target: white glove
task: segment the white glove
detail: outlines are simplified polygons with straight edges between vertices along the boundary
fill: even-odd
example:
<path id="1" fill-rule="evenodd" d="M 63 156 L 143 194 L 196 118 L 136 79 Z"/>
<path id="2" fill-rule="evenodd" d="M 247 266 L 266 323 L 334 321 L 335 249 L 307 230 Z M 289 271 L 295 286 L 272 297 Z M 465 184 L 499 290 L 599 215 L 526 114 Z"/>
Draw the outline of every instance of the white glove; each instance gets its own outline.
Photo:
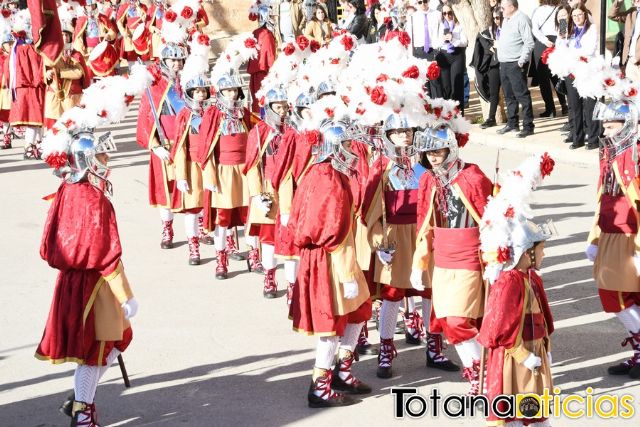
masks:
<path id="1" fill-rule="evenodd" d="M 597 256 L 598 250 L 598 246 L 593 244 L 591 244 L 586 248 L 585 252 L 587 257 L 589 261 L 594 262 Z"/>
<path id="2" fill-rule="evenodd" d="M 346 299 L 353 299 L 357 297 L 359 292 L 358 287 L 358 283 L 355 281 L 351 281 L 343 283 L 344 297 Z"/>
<path id="3" fill-rule="evenodd" d="M 639 275 L 640 277 L 640 256 L 636 254 L 637 255 L 634 255 L 632 259 L 635 267 L 636 269 L 637 275 Z"/>
<path id="4" fill-rule="evenodd" d="M 281 214 L 280 217 L 280 222 L 283 227 L 286 227 L 288 223 L 290 215 L 288 214 Z"/>
<path id="5" fill-rule="evenodd" d="M 413 268 L 412 269 L 410 276 L 410 282 L 413 288 L 414 289 L 418 291 L 424 291 L 425 289 L 422 276 L 423 276 L 423 271 L 419 269 Z"/>
<path id="6" fill-rule="evenodd" d="M 203 187 L 207 190 L 208 190 L 213 193 L 217 193 L 217 188 L 216 186 L 211 184 L 208 184 Z"/>
<path id="7" fill-rule="evenodd" d="M 181 192 L 186 193 L 184 192 L 189 192 L 189 185 L 187 181 L 185 180 L 178 180 L 176 184 L 178 190 Z"/>
<path id="8" fill-rule="evenodd" d="M 265 215 L 268 215 L 271 210 L 271 204 L 267 201 L 260 198 L 258 200 L 258 205 Z M 261 196 L 256 196 L 259 197 Z"/>
<path id="9" fill-rule="evenodd" d="M 541 366 L 541 358 L 536 356 L 535 355 L 534 353 L 530 353 L 530 355 L 523 361 L 523 365 L 532 371 Z"/>
<path id="10" fill-rule="evenodd" d="M 133 317 L 137 314 L 138 308 L 139 306 L 136 299 L 135 298 L 131 298 L 121 305 L 124 311 L 125 319 L 129 319 Z"/>
<path id="11" fill-rule="evenodd" d="M 551 352 L 547 352 L 548 364 L 551 365 L 552 365 L 552 356 Z"/>
<path id="12" fill-rule="evenodd" d="M 168 161 L 170 158 L 170 153 L 163 147 L 156 147 L 152 149 L 153 153 L 159 158 L 164 161 Z"/>
<path id="13" fill-rule="evenodd" d="M 393 257 L 393 255 L 392 254 L 382 250 L 376 250 L 377 255 L 381 262 L 385 265 L 390 265 L 392 261 Z"/>
<path id="14" fill-rule="evenodd" d="M 483 278 L 488 281 L 490 285 L 494 283 L 498 278 L 502 270 L 502 266 L 499 264 L 490 264 L 485 268 Z"/>

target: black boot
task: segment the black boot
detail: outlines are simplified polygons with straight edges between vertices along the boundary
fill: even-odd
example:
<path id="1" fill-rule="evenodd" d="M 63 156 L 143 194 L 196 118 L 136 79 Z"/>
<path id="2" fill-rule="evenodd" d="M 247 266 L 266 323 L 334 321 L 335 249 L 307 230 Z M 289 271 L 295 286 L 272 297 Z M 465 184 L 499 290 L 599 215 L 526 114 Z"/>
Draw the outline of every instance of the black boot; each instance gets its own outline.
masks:
<path id="1" fill-rule="evenodd" d="M 387 379 L 392 377 L 392 360 L 396 357 L 397 353 L 394 343 L 393 338 L 387 339 L 381 339 L 380 348 L 378 358 L 378 366 L 376 374 L 379 378 Z"/>
<path id="2" fill-rule="evenodd" d="M 351 405 L 358 402 L 349 396 L 342 393 L 338 393 L 331 389 L 332 377 L 332 371 L 318 368 L 314 368 L 314 374 L 315 380 L 312 380 L 308 392 L 308 406 L 312 408 L 335 407 Z M 320 396 L 316 395 L 316 392 L 320 392 Z"/>
<path id="3" fill-rule="evenodd" d="M 354 353 L 345 349 L 341 349 L 339 353 L 338 364 L 336 365 L 331 384 L 332 388 L 338 390 L 343 391 L 349 394 L 369 394 L 372 390 L 370 386 L 357 379 L 351 372 L 352 365 L 355 359 Z M 340 378 L 340 373 L 344 373 L 348 374 L 347 378 L 344 380 Z"/>
<path id="4" fill-rule="evenodd" d="M 427 333 L 426 363 L 426 366 L 429 367 L 451 372 L 459 371 L 460 367 L 451 361 L 442 354 L 443 347 L 442 336 L 443 335 Z"/>

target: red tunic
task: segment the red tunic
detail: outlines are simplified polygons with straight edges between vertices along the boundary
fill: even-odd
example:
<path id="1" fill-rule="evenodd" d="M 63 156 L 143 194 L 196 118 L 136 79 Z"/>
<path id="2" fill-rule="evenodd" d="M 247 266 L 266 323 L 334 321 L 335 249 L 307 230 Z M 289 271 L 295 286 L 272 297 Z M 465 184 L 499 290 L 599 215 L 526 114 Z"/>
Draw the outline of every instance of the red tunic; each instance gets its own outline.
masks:
<path id="1" fill-rule="evenodd" d="M 122 351 L 126 349 L 132 338 L 131 328 L 126 329 L 121 341 L 97 341 L 95 334 L 93 299 L 90 298 L 101 278 L 112 274 L 119 264 L 122 252 L 114 209 L 111 203 L 101 191 L 86 181 L 75 184 L 63 183 L 59 188 L 48 213 L 41 244 L 40 255 L 51 267 L 59 270 L 50 312 L 42 339 L 36 352 L 38 358 L 52 361 L 53 363 L 74 362 L 92 365 L 105 365 L 108 353 L 115 347 Z"/>
<path id="2" fill-rule="evenodd" d="M 0 96 L 8 97 L 0 101 L 1 108 L 0 109 L 0 122 L 9 122 L 10 103 L 11 104 L 10 98 L 9 88 L 9 79 L 8 66 L 6 69 L 4 64 L 9 62 L 9 56 L 3 52 L 0 52 L 0 72 L 3 72 L 0 76 Z"/>
<path id="3" fill-rule="evenodd" d="M 308 179 L 303 180 L 294 198 L 288 226 L 289 231 L 294 237 L 294 244 L 300 249 L 300 260 L 297 286 L 290 311 L 294 330 L 323 335 L 342 335 L 347 322 L 347 316 L 341 316 L 334 313 L 333 302 L 334 297 L 331 282 L 329 253 L 337 249 L 344 241 L 350 231 L 353 200 L 348 177 L 335 170 L 328 161 L 311 167 L 307 175 Z"/>
<path id="4" fill-rule="evenodd" d="M 276 191 L 279 192 L 280 186 L 290 173 L 297 148 L 298 145 L 305 144 L 299 137 L 299 133 L 292 127 L 287 129 L 283 135 L 279 148 L 274 160 L 275 166 L 272 178 L 272 183 Z M 279 212 L 275 232 L 275 253 L 281 256 L 286 257 L 298 256 L 299 252 L 293 243 L 293 237 L 288 231 L 287 227 L 283 227 L 279 219 L 280 214 Z M 294 186 L 292 196 L 296 193 L 296 182 L 291 183 Z"/>
<path id="5" fill-rule="evenodd" d="M 170 207 L 173 197 L 179 195 L 172 176 L 167 175 L 167 166 L 163 167 L 163 161 L 150 151 L 148 183 L 149 204 L 153 206 Z M 158 136 L 148 97 L 146 92 L 141 95 L 136 131 L 136 142 L 143 147 L 149 149 L 152 140 Z M 160 71 L 157 65 L 151 65 L 150 70 L 152 74 L 158 77 L 149 88 L 154 105 L 158 114 L 162 111 L 162 106 L 165 101 L 166 94 L 170 87 L 168 80 L 160 75 Z M 175 132 L 175 116 L 161 115 L 160 120 L 166 139 L 172 139 Z"/>
<path id="6" fill-rule="evenodd" d="M 42 58 L 35 50 L 32 44 L 21 44 L 16 47 L 15 68 L 15 76 L 13 76 L 15 83 L 15 98 L 9 116 L 9 120 L 12 125 L 17 126 L 23 125 L 30 126 L 42 126 L 44 121 L 44 99 L 45 95 L 44 66 Z M 6 60 L 4 65 L 5 75 L 9 75 L 10 61 Z"/>
<path id="7" fill-rule="evenodd" d="M 522 339 L 527 341 L 536 338 L 541 338 L 552 333 L 554 329 L 553 319 L 541 278 L 532 270 L 530 283 L 542 311 L 542 317 L 535 322 L 547 328 L 539 327 L 534 331 L 528 330 L 520 331 L 525 301 L 525 291 L 524 281 L 526 274 L 516 270 L 510 270 L 502 273 L 491 288 L 478 340 L 484 347 L 488 348 L 486 385 L 488 398 L 490 402 L 497 396 L 503 394 L 503 382 L 508 380 L 503 379 L 503 370 L 505 354 L 505 350 L 513 348 L 517 344 L 518 336 L 522 333 Z M 488 420 L 497 420 L 495 414 L 491 413 Z M 530 320 L 524 322 L 525 326 L 531 324 Z M 513 419 L 504 419 L 505 423 Z M 530 423 L 537 420 L 529 420 Z"/>

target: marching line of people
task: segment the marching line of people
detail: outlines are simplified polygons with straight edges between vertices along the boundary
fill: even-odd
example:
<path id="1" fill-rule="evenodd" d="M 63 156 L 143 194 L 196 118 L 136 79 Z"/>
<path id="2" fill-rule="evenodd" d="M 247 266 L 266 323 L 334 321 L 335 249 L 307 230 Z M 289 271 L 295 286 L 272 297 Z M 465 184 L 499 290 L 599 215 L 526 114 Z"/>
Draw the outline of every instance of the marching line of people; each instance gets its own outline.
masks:
<path id="1" fill-rule="evenodd" d="M 149 152 L 149 204 L 160 212 L 160 248 L 173 249 L 175 214 L 183 214 L 189 265 L 200 265 L 200 242 L 213 244 L 216 254 L 215 279 L 228 279 L 229 258 L 242 259 L 234 229 L 243 226 L 249 271 L 263 272 L 263 296 L 269 300 L 277 296 L 276 267 L 283 259 L 288 311 L 295 332 L 319 337 L 307 397 L 310 408 L 352 405 L 373 389 L 353 370 L 359 354 L 376 354 L 367 339 L 366 323 L 376 313 L 380 338 L 375 376 L 392 379 L 398 313 L 404 313 L 407 344 L 424 345 L 426 368 L 457 372 L 461 368 L 443 354 L 445 340 L 456 349 L 471 396 L 552 392 L 551 359 L 552 316 L 539 273 L 546 240 L 553 236 L 553 226 L 533 224 L 529 195 L 555 167 L 548 154 L 530 157 L 513 170 L 491 180 L 476 165 L 463 161 L 459 151 L 468 143 L 470 125 L 464 118 L 458 102 L 429 96 L 428 90 L 441 71 L 436 62 L 415 57 L 409 35 L 397 27 L 377 43 L 359 44 L 355 35 L 341 31 L 325 46 L 302 35 L 276 49 L 271 35 L 274 26 L 272 1 L 258 0 L 249 12 L 260 26 L 255 32 L 233 36 L 210 70 L 210 39 L 199 31 L 198 0 L 179 0 L 165 10 L 160 34 L 163 42 L 157 63 L 132 63 L 128 77 L 108 76 L 82 90 L 81 104 L 62 111 L 44 137 L 41 155 L 62 181 L 49 210 L 40 256 L 59 272 L 49 317 L 35 357 L 55 363 L 76 362 L 73 395 L 61 406 L 73 425 L 98 426 L 94 397 L 100 377 L 133 339 L 129 320 L 139 309 L 124 270 L 107 163 L 116 146 L 108 135 L 97 137 L 94 128 L 121 121 L 136 96 L 141 96 L 135 140 Z M 608 69 L 605 58 L 583 59 L 560 48 L 545 53 L 551 72 L 563 78 L 571 73 L 580 96 L 607 96 L 615 101 L 595 108 L 607 132 L 601 170 L 600 202 L 587 254 L 592 261 L 604 310 L 615 313 L 631 334 L 622 345 L 632 344 L 633 358 L 609 369 L 609 374 L 640 378 L 640 310 L 638 273 L 640 264 L 636 246 L 639 187 L 637 87 Z M 512 419 L 490 413 L 489 424 L 549 426 L 548 419 Z M 246 98 L 240 76 L 241 66 L 257 62 Z M 421 298 L 422 315 L 416 308 L 415 297 Z M 81 74 L 66 69 L 59 77 Z M 260 115 L 250 112 L 249 106 L 258 107 Z"/>

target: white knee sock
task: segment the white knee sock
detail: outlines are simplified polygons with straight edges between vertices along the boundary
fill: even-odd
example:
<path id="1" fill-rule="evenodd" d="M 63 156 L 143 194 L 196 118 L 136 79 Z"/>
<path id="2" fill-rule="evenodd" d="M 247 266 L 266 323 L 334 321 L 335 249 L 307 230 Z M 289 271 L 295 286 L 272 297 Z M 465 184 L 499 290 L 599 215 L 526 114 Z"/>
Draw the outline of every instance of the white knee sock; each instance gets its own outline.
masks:
<path id="1" fill-rule="evenodd" d="M 218 225 L 216 225 L 216 227 L 214 231 L 214 235 L 215 247 L 217 251 L 222 251 L 225 249 L 226 245 L 227 227 L 222 227 Z"/>
<path id="2" fill-rule="evenodd" d="M 275 247 L 272 245 L 263 243 L 261 244 L 262 252 L 262 263 L 264 268 L 268 270 L 276 268 L 277 264 L 275 257 Z"/>
<path id="3" fill-rule="evenodd" d="M 426 298 L 422 298 L 422 315 L 423 319 L 424 329 L 426 333 L 429 333 L 430 322 L 431 304 L 431 299 Z"/>
<path id="4" fill-rule="evenodd" d="M 253 249 L 254 249 L 258 248 L 258 244 L 259 244 L 257 236 L 251 236 L 246 234 L 247 230 L 245 230 L 245 241 L 246 245 Z"/>
<path id="5" fill-rule="evenodd" d="M 379 322 L 380 326 L 380 339 L 386 339 L 393 338 L 397 322 L 398 312 L 402 301 L 395 301 L 383 300 L 382 305 L 380 311 L 380 318 Z"/>
<path id="6" fill-rule="evenodd" d="M 340 344 L 340 349 L 346 349 L 352 352 L 354 351 L 357 344 L 360 333 L 365 322 L 359 323 L 348 323 L 344 330 L 344 334 L 341 339 Z"/>
<path id="7" fill-rule="evenodd" d="M 113 348 L 107 357 L 105 365 L 100 367 L 99 380 L 103 376 L 116 359 L 121 353 L 120 351 L 115 348 Z"/>
<path id="8" fill-rule="evenodd" d="M 335 356 L 339 341 L 337 336 L 332 336 L 328 337 L 320 337 L 318 341 L 316 352 L 316 356 L 315 367 L 328 370 L 332 369 L 335 360 Z"/>
<path id="9" fill-rule="evenodd" d="M 187 213 L 185 216 L 185 231 L 187 238 L 189 238 L 197 236 L 199 227 L 198 224 L 198 214 L 191 214 Z"/>
<path id="10" fill-rule="evenodd" d="M 621 311 L 615 314 L 628 331 L 632 333 L 636 333 L 640 331 L 640 307 L 634 305 Z"/>
<path id="11" fill-rule="evenodd" d="M 170 221 L 174 219 L 174 215 L 172 211 L 168 209 L 164 208 L 159 208 L 160 217 L 162 221 L 167 222 L 165 221 Z"/>
<path id="12" fill-rule="evenodd" d="M 36 140 L 36 134 L 37 136 L 36 128 L 32 126 L 25 126 L 25 144 L 27 145 L 31 145 L 35 144 Z"/>
<path id="13" fill-rule="evenodd" d="M 298 265 L 298 261 L 295 259 L 288 259 L 284 261 L 284 271 L 286 280 L 291 284 L 295 283 L 297 277 Z"/>
<path id="14" fill-rule="evenodd" d="M 481 356 L 481 347 L 476 338 L 476 336 L 466 341 L 456 344 L 455 348 L 462 362 L 464 367 L 473 367 L 473 360 L 479 360 Z"/>
<path id="15" fill-rule="evenodd" d="M 78 365 L 74 374 L 74 386 L 75 400 L 89 404 L 94 402 L 95 395 L 100 376 L 100 367 L 87 365 Z"/>

